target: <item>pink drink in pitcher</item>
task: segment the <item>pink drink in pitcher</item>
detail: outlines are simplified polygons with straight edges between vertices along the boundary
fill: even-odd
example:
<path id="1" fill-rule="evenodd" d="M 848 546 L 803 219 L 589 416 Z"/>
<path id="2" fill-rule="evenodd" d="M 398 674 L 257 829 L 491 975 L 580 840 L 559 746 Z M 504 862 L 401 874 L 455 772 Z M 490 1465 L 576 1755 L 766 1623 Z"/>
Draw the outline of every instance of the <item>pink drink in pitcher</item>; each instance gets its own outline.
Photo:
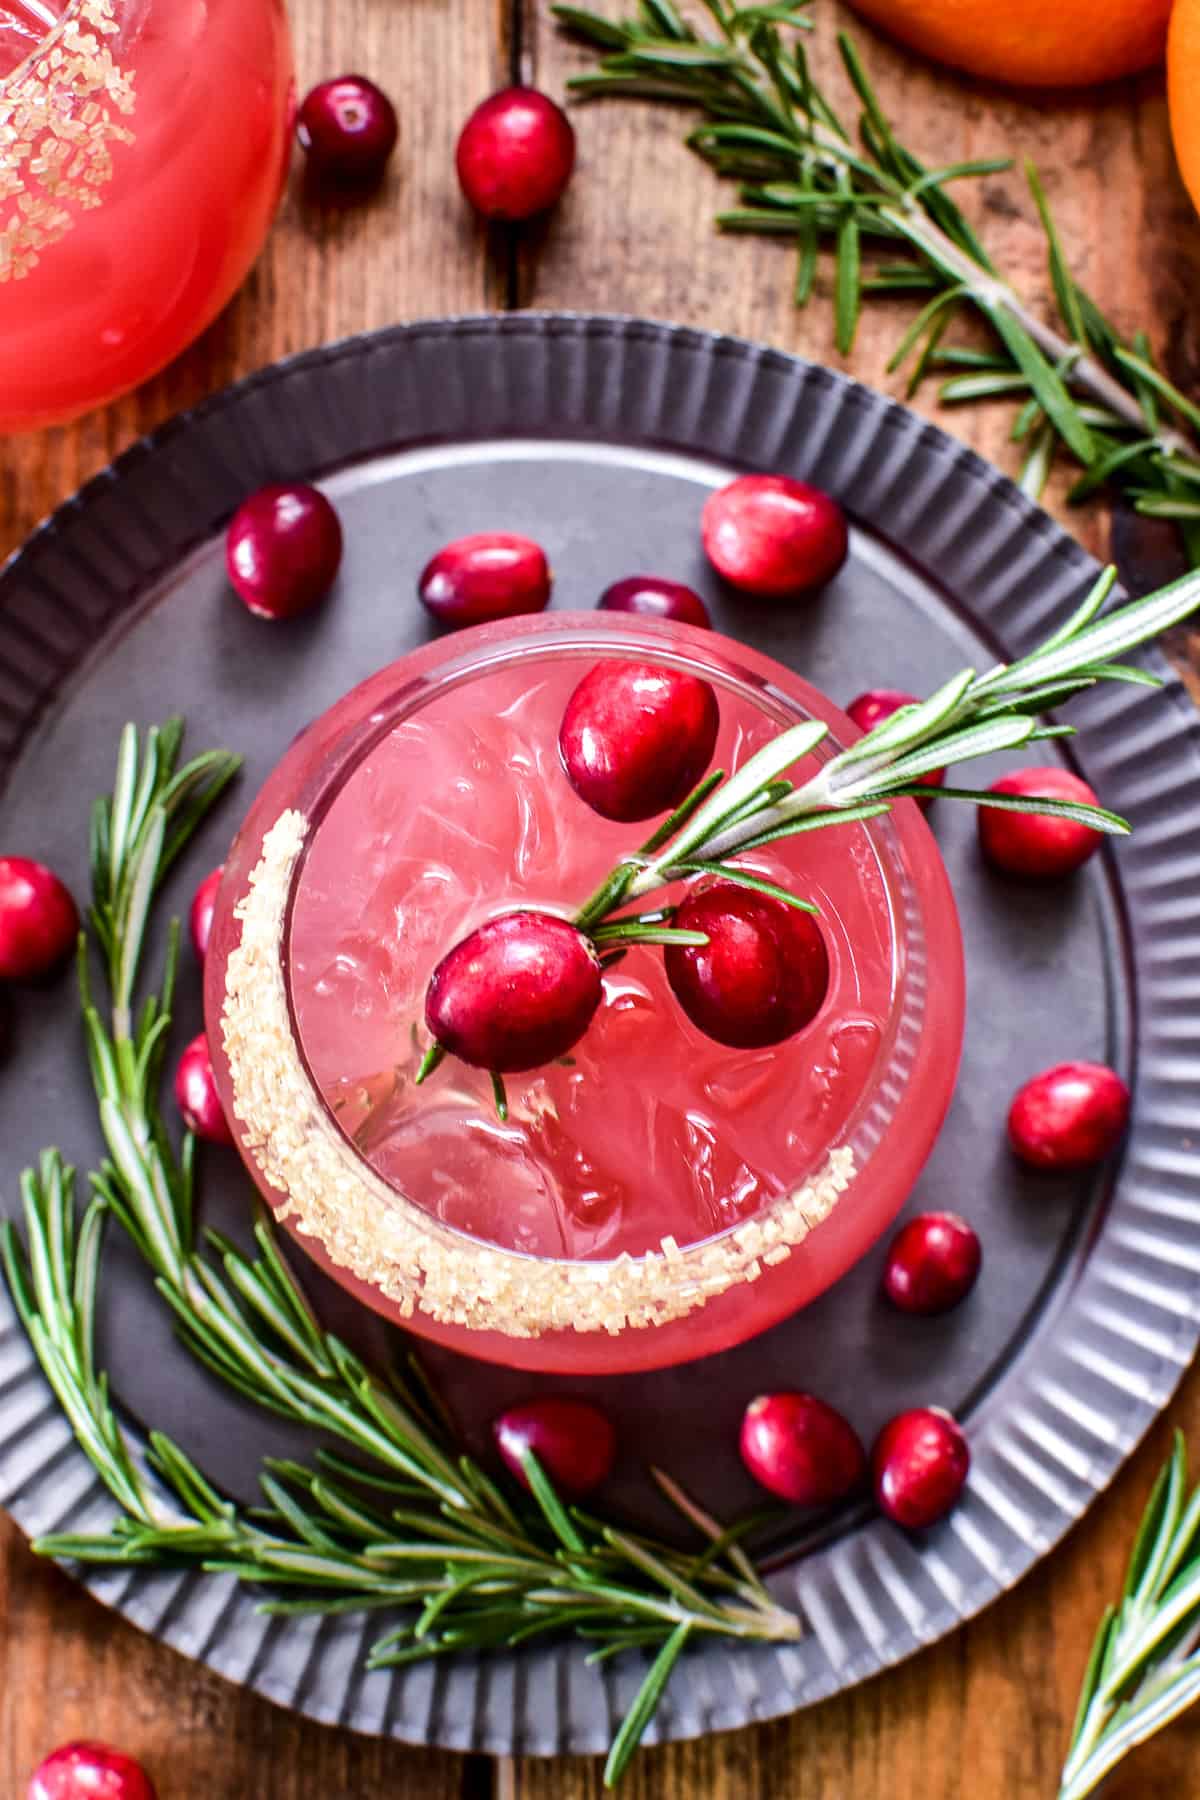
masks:
<path id="1" fill-rule="evenodd" d="M 63 421 L 138 384 L 174 357 L 208 325 L 238 287 L 263 242 L 280 193 L 290 141 L 291 51 L 282 0 L 74 0 L 51 7 L 46 0 L 0 0 L 0 432 Z"/>

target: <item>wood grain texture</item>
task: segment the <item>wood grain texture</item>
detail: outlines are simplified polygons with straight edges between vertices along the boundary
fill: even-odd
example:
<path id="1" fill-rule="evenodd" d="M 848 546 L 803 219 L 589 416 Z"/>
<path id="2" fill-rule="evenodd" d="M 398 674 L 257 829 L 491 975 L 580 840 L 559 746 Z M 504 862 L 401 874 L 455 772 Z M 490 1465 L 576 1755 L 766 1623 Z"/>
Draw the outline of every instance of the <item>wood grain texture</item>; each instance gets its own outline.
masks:
<path id="1" fill-rule="evenodd" d="M 587 59 L 552 28 L 536 0 L 293 0 L 301 84 L 349 66 L 367 70 L 398 98 L 402 145 L 386 187 L 361 210 L 337 211 L 311 202 L 295 177 L 272 241 L 246 291 L 190 355 L 136 396 L 73 427 L 0 445 L 0 555 L 135 435 L 236 375 L 289 351 L 396 319 L 519 303 L 636 312 L 741 333 L 832 362 L 827 283 L 807 314 L 791 306 L 791 254 L 778 243 L 718 238 L 709 226 L 721 186 L 681 148 L 682 117 L 624 102 L 579 109 L 580 171 L 560 213 L 513 243 L 470 224 L 451 177 L 454 135 L 467 110 L 517 66 L 553 93 Z M 1061 1550 L 981 1618 L 899 1669 L 791 1720 L 643 1755 L 626 1788 L 631 1800 L 1051 1800 L 1091 1634 L 1105 1600 L 1114 1595 L 1143 1500 L 1177 1423 L 1200 1447 L 1200 1376 L 1192 1376 L 1166 1419 Z M 103 1611 L 63 1575 L 35 1561 L 11 1525 L 0 1524 L 0 1793 L 17 1797 L 36 1757 L 73 1734 L 105 1735 L 147 1759 L 165 1800 L 477 1800 L 600 1800 L 600 1764 L 590 1761 L 486 1763 L 355 1738 L 302 1722 L 196 1668 Z M 1200 274 L 1200 229 L 1173 174 L 1161 82 L 1154 77 L 1085 98 L 1044 94 L 1031 103 L 915 64 L 854 21 L 874 79 L 903 135 L 937 163 L 1009 150 L 1040 164 L 1069 254 L 1089 288 L 1125 329 L 1147 328 L 1184 384 L 1200 379 L 1200 340 L 1193 300 Z M 1036 303 L 1048 301 L 1042 237 L 1017 173 L 965 194 L 997 259 Z M 1200 1713 L 1133 1759 L 1109 1790 L 1114 1800 L 1184 1800 L 1200 1792 Z M 909 308 L 871 303 L 849 369 L 866 381 L 900 392 L 884 367 Z M 995 406 L 940 417 L 943 424 L 1010 469 L 1010 410 Z M 1105 508 L 1065 515 L 1060 482 L 1050 504 L 1095 551 L 1108 546 Z M 834 78 L 834 25 L 852 22 L 835 0 L 817 0 L 819 66 Z M 931 388 L 916 403 L 935 414 Z"/>

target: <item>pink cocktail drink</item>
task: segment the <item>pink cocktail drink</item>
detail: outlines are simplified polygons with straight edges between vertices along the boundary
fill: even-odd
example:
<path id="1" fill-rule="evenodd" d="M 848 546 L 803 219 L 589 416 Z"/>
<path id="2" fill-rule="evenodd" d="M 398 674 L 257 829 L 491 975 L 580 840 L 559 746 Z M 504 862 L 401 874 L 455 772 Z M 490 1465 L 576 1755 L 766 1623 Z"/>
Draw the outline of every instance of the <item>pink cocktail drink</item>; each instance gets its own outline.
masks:
<path id="1" fill-rule="evenodd" d="M 639 945 L 605 972 L 602 1008 L 567 1058 L 507 1079 L 508 1118 L 498 1118 L 488 1075 L 450 1059 L 422 1086 L 414 1080 L 429 1039 L 422 1014 L 428 978 L 445 951 L 490 917 L 525 906 L 569 915 L 649 829 L 601 820 L 573 792 L 558 758 L 558 726 L 575 683 L 601 656 L 637 657 L 687 668 L 714 684 L 722 715 L 715 764 L 731 772 L 798 717 L 822 717 L 844 743 L 854 728 L 794 675 L 709 633 L 589 615 L 487 628 L 427 647 L 357 689 L 299 739 L 258 799 L 230 860 L 209 958 L 207 1004 L 220 1084 L 252 1170 L 311 1252 L 370 1304 L 434 1338 L 503 1363 L 586 1372 L 655 1366 L 713 1352 L 763 1329 L 825 1289 L 882 1233 L 907 1195 L 940 1125 L 956 1073 L 962 1027 L 962 974 L 957 922 L 940 855 L 916 807 L 902 802 L 891 819 L 827 828 L 754 851 L 742 865 L 817 903 L 832 969 L 826 1002 L 809 1028 L 771 1049 L 733 1050 L 703 1035 L 677 1004 L 658 949 Z M 248 940 L 275 935 L 288 1068 L 251 1044 L 271 1007 L 231 912 L 259 865 L 244 928 Z M 268 868 L 283 820 L 293 832 L 288 867 Z M 311 1137 L 319 1146 L 292 1156 L 284 1139 Z M 294 1080 L 305 1091 L 281 1108 L 278 1093 Z M 276 913 L 262 905 L 275 881 Z"/>
<path id="2" fill-rule="evenodd" d="M 0 0 L 0 431 L 64 420 L 139 383 L 167 363 L 207 326 L 239 286 L 264 239 L 280 193 L 290 137 L 291 54 L 282 0 L 208 0 L 202 7 L 173 0 Z"/>

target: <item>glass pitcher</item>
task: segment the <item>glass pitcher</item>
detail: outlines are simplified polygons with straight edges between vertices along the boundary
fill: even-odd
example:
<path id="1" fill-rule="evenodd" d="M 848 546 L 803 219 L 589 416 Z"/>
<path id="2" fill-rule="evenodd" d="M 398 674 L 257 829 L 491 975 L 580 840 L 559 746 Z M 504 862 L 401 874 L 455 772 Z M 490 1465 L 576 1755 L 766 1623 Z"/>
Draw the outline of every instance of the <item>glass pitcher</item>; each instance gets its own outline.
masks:
<path id="1" fill-rule="evenodd" d="M 283 0 L 9 0 L 0 0 L 0 432 L 65 421 L 147 379 L 194 340 L 233 295 L 262 246 L 281 191 L 290 140 L 293 67 Z"/>

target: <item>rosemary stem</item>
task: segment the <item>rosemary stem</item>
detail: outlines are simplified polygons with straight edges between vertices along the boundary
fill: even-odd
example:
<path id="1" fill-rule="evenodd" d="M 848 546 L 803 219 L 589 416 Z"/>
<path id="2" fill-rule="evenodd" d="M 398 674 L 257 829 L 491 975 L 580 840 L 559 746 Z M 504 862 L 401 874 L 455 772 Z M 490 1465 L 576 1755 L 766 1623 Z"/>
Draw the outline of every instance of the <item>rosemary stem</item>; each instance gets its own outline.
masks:
<path id="1" fill-rule="evenodd" d="M 881 207 L 881 214 L 945 274 L 966 287 L 977 305 L 986 312 L 995 306 L 1003 307 L 1054 364 L 1073 357 L 1066 383 L 1096 401 L 1136 431 L 1144 432 L 1146 421 L 1139 401 L 1089 352 L 1068 340 L 1029 308 L 1007 282 L 983 270 L 911 202 Z M 1178 431 L 1161 427 L 1155 436 L 1163 452 L 1195 459 L 1197 447 Z"/>

